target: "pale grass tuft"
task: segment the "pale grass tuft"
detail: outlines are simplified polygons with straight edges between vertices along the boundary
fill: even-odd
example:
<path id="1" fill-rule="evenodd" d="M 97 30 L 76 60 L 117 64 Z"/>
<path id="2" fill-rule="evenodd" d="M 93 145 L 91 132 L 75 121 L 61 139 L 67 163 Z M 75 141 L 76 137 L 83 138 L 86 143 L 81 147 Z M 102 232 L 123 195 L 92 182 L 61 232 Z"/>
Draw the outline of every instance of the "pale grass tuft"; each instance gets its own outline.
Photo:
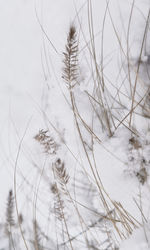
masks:
<path id="1" fill-rule="evenodd" d="M 6 215 L 6 226 L 5 224 L 6 229 L 6 233 L 9 235 L 11 230 L 11 226 L 12 228 L 15 224 L 14 217 L 14 199 L 12 190 L 9 191 L 9 192 L 7 204 Z"/>
<path id="2" fill-rule="evenodd" d="M 65 81 L 67 85 L 69 88 L 73 88 L 77 83 L 78 73 L 78 46 L 76 30 L 75 26 L 71 25 L 70 28 L 69 33 L 67 38 L 66 51 L 62 54 L 64 54 L 64 61 L 63 59 L 64 64 L 63 73 L 62 77 Z"/>
<path id="3" fill-rule="evenodd" d="M 58 145 L 53 138 L 53 137 L 48 134 L 48 130 L 45 130 L 42 129 L 38 131 L 40 132 L 33 138 L 37 141 L 42 145 L 44 149 L 44 153 L 51 154 L 49 155 L 56 154 L 57 148 L 58 150 Z"/>

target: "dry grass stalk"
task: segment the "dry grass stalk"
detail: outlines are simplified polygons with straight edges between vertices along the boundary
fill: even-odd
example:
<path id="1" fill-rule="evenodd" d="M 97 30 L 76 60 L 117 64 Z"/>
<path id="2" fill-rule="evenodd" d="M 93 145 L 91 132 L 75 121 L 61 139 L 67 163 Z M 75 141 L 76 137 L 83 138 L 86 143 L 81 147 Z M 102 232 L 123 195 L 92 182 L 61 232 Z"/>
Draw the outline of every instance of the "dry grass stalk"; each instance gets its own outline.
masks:
<path id="1" fill-rule="evenodd" d="M 58 148 L 58 146 L 54 139 L 49 135 L 48 134 L 48 130 L 44 130 L 43 129 L 39 130 L 39 133 L 33 138 L 36 140 L 42 145 L 44 149 L 44 153 L 50 154 L 50 155 L 52 154 L 56 154 L 56 152 Z"/>
<path id="2" fill-rule="evenodd" d="M 61 196 L 61 192 L 62 193 L 66 195 L 67 195 L 67 193 L 66 186 L 69 180 L 69 177 L 66 170 L 64 162 L 62 162 L 60 158 L 55 161 L 52 166 L 54 175 L 56 181 L 55 183 L 51 185 L 51 190 L 52 192 L 55 196 L 55 206 L 54 204 L 55 212 L 56 214 L 59 219 L 63 219 L 64 217 L 64 202 Z"/>
<path id="3" fill-rule="evenodd" d="M 54 211 L 56 216 L 59 220 L 63 220 L 64 218 L 64 202 L 61 196 L 61 191 L 63 190 L 64 193 L 64 187 L 63 187 L 66 182 L 65 179 L 64 162 L 62 166 L 61 164 L 61 160 L 59 158 L 54 164 L 53 162 L 52 168 L 55 180 L 55 181 L 50 187 L 51 192 L 53 193 L 55 198 L 54 199 Z M 60 183 L 60 187 L 59 185 Z"/>
<path id="4" fill-rule="evenodd" d="M 55 194 L 55 199 L 54 206 L 55 214 L 56 218 L 60 220 L 61 222 L 64 218 L 64 202 L 61 197 L 59 190 L 57 188 L 57 192 Z"/>
<path id="5" fill-rule="evenodd" d="M 8 196 L 7 206 L 6 213 L 6 219 L 5 228 L 5 232 L 8 237 L 9 246 L 9 250 L 14 249 L 15 249 L 15 246 L 14 241 L 12 235 L 12 229 L 16 224 L 14 220 L 14 199 L 13 192 L 14 191 L 10 190 Z"/>
<path id="6" fill-rule="evenodd" d="M 93 174 L 94 179 L 99 191 L 100 197 L 103 203 L 105 209 L 108 214 L 111 209 L 111 205 L 110 207 L 108 200 L 107 202 L 107 198 L 116 209 L 116 211 L 118 219 L 116 221 L 111 214 L 110 214 L 108 219 L 111 221 L 114 227 L 121 239 L 126 238 L 126 234 L 129 235 L 138 222 L 123 209 L 123 207 L 120 208 L 115 202 L 113 202 L 105 190 L 101 182 L 101 180 L 98 172 L 96 167 L 96 173 L 94 167 L 91 161 L 88 153 L 86 149 L 82 134 L 78 120 L 78 117 L 80 117 L 80 114 L 76 106 L 74 93 L 71 91 L 71 87 L 70 90 L 70 96 L 72 108 L 74 114 L 76 125 L 79 135 L 82 144 L 90 167 Z M 72 82 L 71 84 L 71 79 L 69 74 L 70 70 L 69 68 L 64 72 L 68 74 L 66 78 L 69 86 L 73 86 Z M 71 65 L 69 64 L 64 60 L 66 67 L 70 67 Z M 122 225 L 122 227 L 119 226 L 118 223 Z M 68 34 L 68 39 L 70 36 Z M 68 45 L 68 40 L 67 38 L 67 43 Z M 105 197 L 106 195 L 106 199 Z"/>
<path id="7" fill-rule="evenodd" d="M 70 238 L 69 229 L 68 227 L 66 218 L 65 213 L 64 211 L 65 207 L 64 201 L 62 197 L 62 192 L 66 194 L 65 195 L 68 193 L 66 187 L 67 182 L 68 184 L 69 177 L 67 173 L 65 168 L 65 164 L 59 159 L 57 159 L 53 165 L 52 168 L 55 180 L 56 180 L 55 185 L 54 183 L 51 187 L 51 191 L 55 194 L 55 200 L 54 207 L 56 218 L 57 218 L 63 222 L 66 230 L 66 234 L 68 238 L 70 245 L 71 249 L 73 250 L 72 244 Z"/>
<path id="8" fill-rule="evenodd" d="M 70 89 L 74 87 L 77 83 L 78 73 L 78 47 L 76 30 L 75 26 L 71 25 L 70 28 L 69 33 L 67 39 L 66 50 L 67 51 L 63 53 L 65 58 L 64 58 L 63 62 L 64 62 L 63 74 L 62 77 L 65 81 L 67 85 Z"/>
<path id="9" fill-rule="evenodd" d="M 15 224 L 14 217 L 13 212 L 14 214 L 14 199 L 12 190 L 9 191 L 9 192 L 7 204 L 6 215 L 6 222 L 5 229 L 7 230 L 5 230 L 8 236 L 10 234 L 11 226 L 12 228 Z"/>
<path id="10" fill-rule="evenodd" d="M 68 183 L 69 179 L 69 174 L 68 176 L 67 172 L 64 162 L 62 162 L 60 158 L 59 159 L 58 158 L 54 164 L 53 163 L 53 168 L 56 179 L 58 182 L 60 186 L 60 188 L 65 194 L 66 192 L 66 184 Z"/>
<path id="11" fill-rule="evenodd" d="M 34 220 L 33 223 L 34 238 L 34 244 L 33 242 L 35 249 L 36 250 L 42 250 L 43 249 L 41 245 L 41 238 L 40 229 L 38 224 L 36 220 Z"/>

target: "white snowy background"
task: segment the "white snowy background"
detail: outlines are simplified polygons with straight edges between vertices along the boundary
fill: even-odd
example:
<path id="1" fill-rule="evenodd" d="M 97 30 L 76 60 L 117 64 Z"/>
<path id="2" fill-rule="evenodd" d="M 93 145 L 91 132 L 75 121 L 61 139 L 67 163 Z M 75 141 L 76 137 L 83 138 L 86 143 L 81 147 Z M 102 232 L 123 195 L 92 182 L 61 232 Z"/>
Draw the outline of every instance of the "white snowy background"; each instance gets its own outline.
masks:
<path id="1" fill-rule="evenodd" d="M 149 118 L 144 116 L 140 107 L 137 107 L 133 120 L 137 143 L 136 147 L 132 140 L 133 134 L 128 128 L 127 119 L 115 130 L 113 136 L 109 137 L 107 131 L 102 130 L 99 121 L 95 117 L 93 130 L 101 142 L 94 141 L 94 156 L 99 175 L 105 190 L 113 202 L 120 203 L 127 212 L 138 221 L 131 234 L 120 238 L 109 220 L 87 229 L 93 223 L 97 223 L 101 215 L 106 215 L 100 199 L 98 191 L 79 137 L 72 111 L 70 107 L 70 98 L 67 87 L 62 78 L 64 52 L 70 25 L 74 23 L 79 39 L 79 85 L 75 86 L 74 92 L 78 108 L 86 122 L 91 128 L 93 109 L 85 91 L 92 93 L 94 88 L 92 76 L 91 58 L 88 49 L 91 39 L 89 29 L 89 18 L 88 7 L 91 3 L 97 61 L 101 64 L 102 32 L 103 32 L 103 53 L 104 77 L 109 91 L 114 97 L 128 71 L 128 64 L 123 52 L 127 53 L 127 43 L 126 36 L 132 7 L 134 2 L 133 13 L 130 28 L 129 37 L 130 59 L 132 64 L 131 71 L 131 78 L 134 86 L 136 68 L 139 56 L 150 5 L 149 0 L 137 0 L 133 1 L 115 0 L 108 1 L 100 0 L 85 1 L 81 0 L 4 0 L 0 0 L 0 7 L 0 158 L 0 222 L 1 226 L 0 249 L 11 249 L 3 229 L 6 219 L 7 202 L 9 190 L 13 190 L 16 195 L 18 210 L 23 216 L 23 232 L 29 249 L 37 249 L 33 243 L 34 237 L 32 221 L 36 219 L 42 230 L 50 239 L 40 236 L 42 249 L 109 249 L 132 250 L 150 250 L 150 181 L 149 177 L 150 169 L 150 125 Z M 66 217 L 69 230 L 70 238 L 79 235 L 76 239 L 72 239 L 72 245 L 68 243 L 68 238 L 64 224 L 57 219 L 53 210 L 54 204 L 54 196 L 50 190 L 54 182 L 52 165 L 58 158 L 64 161 L 69 177 L 68 189 L 76 205 L 72 204 L 64 194 Z M 146 40 L 142 54 L 137 87 L 139 95 L 136 96 L 138 102 L 149 86 L 150 48 L 150 28 L 148 23 Z M 43 148 L 34 138 L 40 130 L 47 131 L 58 144 L 56 155 L 45 154 Z M 130 95 L 119 94 L 123 108 L 120 112 L 116 113 L 117 108 L 112 111 L 117 116 L 116 125 L 128 113 L 131 107 Z M 16 249 L 26 249 L 19 227 L 15 226 L 11 230 Z M 90 148 L 92 138 L 83 126 L 81 130 L 86 141 L 88 156 L 93 158 Z M 120 92 L 129 93 L 129 81 L 127 76 Z M 141 163 L 146 172 L 146 180 L 142 184 L 140 177 Z M 17 222 L 16 201 L 14 207 L 14 217 Z M 106 11 L 106 17 L 103 31 L 103 23 Z M 77 211 L 81 214 L 81 222 L 78 216 Z M 116 213 L 110 201 L 113 212 Z M 89 241 L 87 245 L 86 236 Z"/>

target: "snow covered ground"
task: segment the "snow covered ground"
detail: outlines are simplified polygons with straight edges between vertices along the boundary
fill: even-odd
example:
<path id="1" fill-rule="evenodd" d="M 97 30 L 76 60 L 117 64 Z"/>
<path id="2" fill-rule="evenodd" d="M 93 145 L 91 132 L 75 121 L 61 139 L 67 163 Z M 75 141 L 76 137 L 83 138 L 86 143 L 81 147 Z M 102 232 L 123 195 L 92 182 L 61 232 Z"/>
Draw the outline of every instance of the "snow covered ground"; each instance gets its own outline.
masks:
<path id="1" fill-rule="evenodd" d="M 149 88 L 150 74 L 150 49 L 149 40 L 150 36 L 149 17 L 150 4 L 148 0 L 112 0 L 108 2 L 104 0 L 54 0 L 6 0 L 0 2 L 0 124 L 1 128 L 0 139 L 0 183 L 1 187 L 0 198 L 1 205 L 0 214 L 0 249 L 52 249 L 98 249 L 145 250 L 150 249 L 150 205 L 149 201 L 150 187 L 150 120 Z M 75 46 L 72 59 L 75 74 L 72 82 L 69 78 L 68 68 L 69 54 L 67 47 L 73 41 Z M 75 27 L 75 36 L 69 42 L 69 27 Z"/>

